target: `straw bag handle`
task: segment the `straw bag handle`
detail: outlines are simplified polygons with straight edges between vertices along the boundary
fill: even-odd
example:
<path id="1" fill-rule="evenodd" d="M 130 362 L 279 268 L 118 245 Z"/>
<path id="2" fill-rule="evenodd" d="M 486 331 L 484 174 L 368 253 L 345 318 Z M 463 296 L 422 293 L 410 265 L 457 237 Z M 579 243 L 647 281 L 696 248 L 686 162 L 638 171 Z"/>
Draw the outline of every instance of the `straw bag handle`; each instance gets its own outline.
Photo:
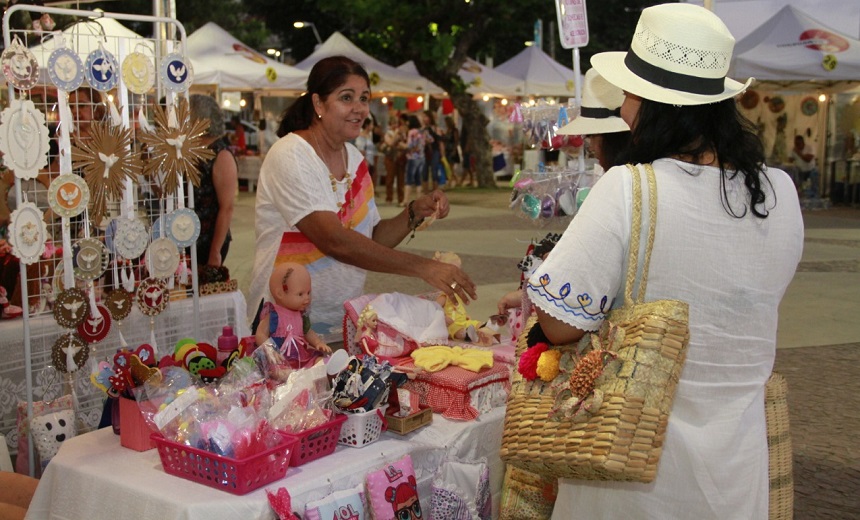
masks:
<path id="1" fill-rule="evenodd" d="M 646 171 L 649 191 L 649 225 L 641 283 L 634 302 L 633 290 L 638 264 L 638 258 L 642 219 L 642 194 L 640 174 L 637 167 L 631 164 L 626 164 L 632 175 L 633 180 L 631 235 L 629 250 L 627 275 L 625 285 L 624 306 L 629 307 L 636 303 L 643 303 L 645 295 L 652 249 L 655 236 L 657 204 L 656 178 L 652 165 L 649 163 L 644 165 Z"/>

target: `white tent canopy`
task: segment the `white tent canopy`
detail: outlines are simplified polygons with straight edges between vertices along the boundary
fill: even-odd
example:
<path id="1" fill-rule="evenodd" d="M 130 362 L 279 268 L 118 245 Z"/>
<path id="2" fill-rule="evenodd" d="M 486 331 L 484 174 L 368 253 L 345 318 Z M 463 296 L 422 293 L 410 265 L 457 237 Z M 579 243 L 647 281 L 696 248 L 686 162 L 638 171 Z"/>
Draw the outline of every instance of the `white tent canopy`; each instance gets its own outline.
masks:
<path id="1" fill-rule="evenodd" d="M 367 71 L 371 78 L 371 85 L 373 93 L 406 93 L 411 94 L 426 93 L 428 81 L 417 73 L 398 69 L 374 58 L 363 51 L 339 32 L 335 32 L 307 58 L 296 64 L 297 68 L 308 71 L 320 60 L 328 56 L 343 55 L 349 57 L 362 65 Z"/>
<path id="2" fill-rule="evenodd" d="M 424 82 L 425 93 L 432 95 L 441 95 L 446 94 L 444 90 L 431 81 L 422 76 L 421 78 Z M 406 71 L 412 74 L 420 75 L 413 61 L 410 60 L 397 67 L 398 70 Z"/>
<path id="3" fill-rule="evenodd" d="M 495 67 L 495 71 L 524 80 L 525 86 L 525 95 L 571 97 L 575 96 L 575 76 L 574 71 L 565 67 L 553 59 L 537 46 L 527 46 L 525 49 L 509 60 Z"/>
<path id="4" fill-rule="evenodd" d="M 209 22 L 187 37 L 186 51 L 194 69 L 194 84 L 218 84 L 222 90 L 248 90 L 271 89 L 298 91 L 305 91 L 308 72 L 273 60 L 250 48 L 213 22 Z"/>
<path id="5" fill-rule="evenodd" d="M 485 66 L 474 60 L 467 58 L 459 72 L 460 77 L 469 85 L 467 91 L 475 95 L 492 95 L 508 97 L 516 97 L 525 95 L 525 85 L 523 80 L 503 73 L 489 67 Z"/>
<path id="6" fill-rule="evenodd" d="M 772 17 L 736 44 L 730 76 L 737 78 L 753 77 L 759 80 L 786 81 L 823 81 L 828 82 L 860 80 L 860 41 L 835 31 L 803 12 L 791 6 L 785 6 Z"/>

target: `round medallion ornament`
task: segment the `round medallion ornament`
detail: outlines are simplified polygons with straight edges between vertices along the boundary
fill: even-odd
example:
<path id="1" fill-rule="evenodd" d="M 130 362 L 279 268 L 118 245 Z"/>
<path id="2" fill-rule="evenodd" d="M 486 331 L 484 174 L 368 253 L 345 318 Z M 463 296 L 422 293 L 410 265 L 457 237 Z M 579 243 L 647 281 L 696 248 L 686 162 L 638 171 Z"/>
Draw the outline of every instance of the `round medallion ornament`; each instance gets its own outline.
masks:
<path id="1" fill-rule="evenodd" d="M 75 277 L 84 281 L 94 280 L 102 276 L 107 269 L 110 260 L 108 251 L 104 244 L 99 240 L 94 238 L 85 238 L 77 241 L 73 246 L 73 264 Z"/>
<path id="2" fill-rule="evenodd" d="M 3 154 L 3 164 L 14 171 L 16 177 L 22 179 L 34 179 L 48 163 L 49 139 L 49 131 L 46 125 L 44 114 L 37 109 L 31 100 L 13 99 L 0 115 L 0 150 Z"/>
<path id="3" fill-rule="evenodd" d="M 173 92 L 185 92 L 191 85 L 193 78 L 193 70 L 190 62 L 182 55 L 178 53 L 173 53 L 164 57 L 161 64 L 160 73 L 163 88 Z"/>
<path id="4" fill-rule="evenodd" d="M 89 304 L 87 296 L 82 290 L 75 288 L 70 288 L 61 292 L 56 298 L 55 305 L 53 311 L 55 319 L 59 325 L 65 328 L 76 328 L 89 314 Z"/>
<path id="5" fill-rule="evenodd" d="M 55 369 L 63 373 L 71 373 L 77 371 L 85 365 L 89 356 L 89 348 L 86 342 L 74 332 L 70 332 L 60 336 L 54 344 L 51 350 L 51 359 Z"/>
<path id="6" fill-rule="evenodd" d="M 106 92 L 114 88 L 118 84 L 120 66 L 113 54 L 101 47 L 88 54 L 85 66 L 85 73 L 89 84 L 95 89 L 102 92 Z"/>
<path id="7" fill-rule="evenodd" d="M 58 262 L 55 267 L 52 282 L 53 293 L 58 294 L 62 292 L 66 289 L 64 279 L 64 266 L 63 262 Z"/>
<path id="8" fill-rule="evenodd" d="M 53 51 L 48 59 L 47 66 L 48 74 L 52 82 L 61 90 L 68 92 L 74 91 L 82 85 L 84 80 L 84 65 L 77 53 L 66 47 L 60 47 Z"/>
<path id="9" fill-rule="evenodd" d="M 55 178 L 51 183 L 49 187 L 49 204 L 54 213 L 62 217 L 71 218 L 76 216 L 83 212 L 89 202 L 90 196 L 90 191 L 88 186 L 83 178 L 74 174 L 64 174 Z"/>
<path id="10" fill-rule="evenodd" d="M 133 302 L 133 293 L 127 291 L 123 289 L 115 289 L 109 293 L 105 301 L 105 305 L 114 321 L 121 321 L 129 316 Z"/>
<path id="11" fill-rule="evenodd" d="M 44 221 L 42 212 L 32 202 L 24 202 L 10 215 L 9 236 L 9 241 L 12 247 L 12 252 L 23 264 L 28 265 L 38 261 L 45 249 L 45 244 L 47 237 L 47 227 Z"/>
<path id="12" fill-rule="evenodd" d="M 182 208 L 174 210 L 166 215 L 166 235 L 175 242 L 177 246 L 183 248 L 193 246 L 200 234 L 200 221 L 194 210 L 187 208 Z"/>
<path id="13" fill-rule="evenodd" d="M 134 218 L 118 218 L 113 220 L 116 224 L 116 230 L 113 239 L 113 243 L 114 251 L 121 257 L 129 260 L 133 260 L 141 256 L 146 250 L 149 240 L 149 235 L 144 224 L 140 219 Z"/>
<path id="14" fill-rule="evenodd" d="M 152 60 L 144 54 L 136 51 L 131 53 L 123 60 L 122 67 L 122 77 L 127 88 L 132 92 L 136 94 L 146 94 L 153 88 L 155 80 L 155 70 Z"/>
<path id="15" fill-rule="evenodd" d="M 173 276 L 178 268 L 180 259 L 178 249 L 175 243 L 171 240 L 167 238 L 159 238 L 152 241 L 146 253 L 146 264 L 151 276 L 157 278 L 168 278 Z"/>
<path id="16" fill-rule="evenodd" d="M 88 344 L 101 342 L 108 335 L 111 325 L 111 316 L 107 308 L 101 304 L 96 304 L 97 316 L 93 316 L 93 313 L 88 313 L 82 323 L 77 326 L 78 335 Z"/>
<path id="17" fill-rule="evenodd" d="M 522 199 L 520 208 L 529 218 L 536 219 L 540 216 L 541 206 L 541 201 L 534 195 L 528 192 Z"/>
<path id="18" fill-rule="evenodd" d="M 148 316 L 155 316 L 161 313 L 167 307 L 169 300 L 169 294 L 166 282 L 163 280 L 155 278 L 147 278 L 139 284 L 136 294 L 136 302 L 142 313 Z"/>
<path id="19" fill-rule="evenodd" d="M 817 99 L 811 96 L 810 96 L 803 99 L 801 103 L 801 110 L 804 115 L 808 116 L 812 116 L 817 113 L 819 108 Z"/>
<path id="20" fill-rule="evenodd" d="M 750 110 L 754 108 L 758 105 L 759 101 L 759 94 L 754 90 L 747 90 L 740 96 L 740 103 L 743 108 Z"/>
<path id="21" fill-rule="evenodd" d="M 25 46 L 17 35 L 0 56 L 0 64 L 2 64 L 3 73 L 9 83 L 18 89 L 27 90 L 31 88 L 37 83 L 39 74 L 39 67 L 35 55 Z"/>

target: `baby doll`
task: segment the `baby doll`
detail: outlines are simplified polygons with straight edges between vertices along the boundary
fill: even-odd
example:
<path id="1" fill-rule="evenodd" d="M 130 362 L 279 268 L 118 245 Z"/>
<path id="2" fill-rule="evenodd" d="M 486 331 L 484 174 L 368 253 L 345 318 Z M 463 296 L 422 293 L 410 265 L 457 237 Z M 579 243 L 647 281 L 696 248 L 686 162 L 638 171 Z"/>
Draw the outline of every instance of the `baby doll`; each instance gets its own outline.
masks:
<path id="1" fill-rule="evenodd" d="M 376 334 L 378 323 L 378 317 L 376 312 L 371 305 L 367 305 L 362 311 L 356 324 L 358 329 L 354 339 L 355 344 L 367 355 L 374 355 L 379 344 Z"/>
<path id="2" fill-rule="evenodd" d="M 465 306 L 459 295 L 455 295 L 455 300 L 450 299 L 446 294 L 442 293 L 437 297 L 436 301 L 444 310 L 450 338 L 458 340 L 484 344 L 492 344 L 494 331 L 484 328 L 480 321 L 469 318 L 466 312 Z M 435 260 L 461 267 L 461 260 L 458 255 L 452 252 L 437 252 L 433 255 Z"/>
<path id="3" fill-rule="evenodd" d="M 321 360 L 324 354 L 331 353 L 331 349 L 319 336 L 316 332 L 310 329 L 310 322 L 305 313 L 311 302 L 311 278 L 306 268 L 300 264 L 288 262 L 275 266 L 270 277 L 269 287 L 273 302 L 266 302 L 263 307 L 255 337 L 257 344 L 262 345 L 267 339 L 271 338 L 293 368 L 302 368 L 312 366 Z"/>

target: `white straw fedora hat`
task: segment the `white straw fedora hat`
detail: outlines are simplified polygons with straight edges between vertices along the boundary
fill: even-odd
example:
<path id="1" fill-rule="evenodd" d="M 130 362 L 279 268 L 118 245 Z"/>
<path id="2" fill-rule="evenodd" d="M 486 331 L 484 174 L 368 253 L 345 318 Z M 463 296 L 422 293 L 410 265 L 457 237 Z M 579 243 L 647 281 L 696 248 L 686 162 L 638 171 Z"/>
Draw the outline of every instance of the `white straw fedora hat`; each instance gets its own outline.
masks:
<path id="1" fill-rule="evenodd" d="M 579 115 L 571 122 L 556 132 L 565 135 L 587 135 L 629 131 L 629 126 L 620 118 L 620 108 L 624 100 L 623 90 L 608 82 L 593 68 L 586 71 L 582 93 L 582 105 Z"/>
<path id="2" fill-rule="evenodd" d="M 591 63 L 604 78 L 625 91 L 653 101 L 676 105 L 698 105 L 718 102 L 732 97 L 744 91 L 753 82 L 752 77 L 744 84 L 725 77 L 732 57 L 735 40 L 723 22 L 714 14 L 703 7 L 684 3 L 673 3 L 649 7 L 642 11 L 628 52 L 608 52 L 592 56 Z"/>

